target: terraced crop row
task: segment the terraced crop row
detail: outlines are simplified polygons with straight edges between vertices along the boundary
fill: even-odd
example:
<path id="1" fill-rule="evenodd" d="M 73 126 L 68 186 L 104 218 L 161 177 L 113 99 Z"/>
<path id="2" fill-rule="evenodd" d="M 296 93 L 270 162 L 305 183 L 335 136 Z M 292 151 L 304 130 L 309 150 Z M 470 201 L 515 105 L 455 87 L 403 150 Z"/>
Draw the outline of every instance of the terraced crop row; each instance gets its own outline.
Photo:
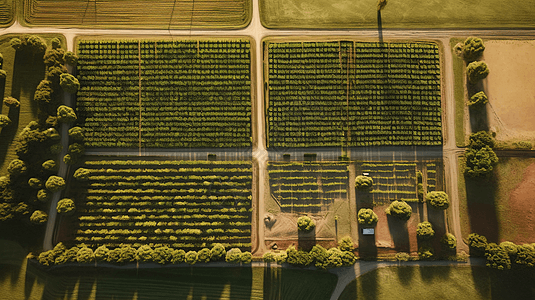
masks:
<path id="1" fill-rule="evenodd" d="M 269 68 L 266 80 L 268 86 L 267 119 L 268 147 L 302 147 L 347 145 L 352 146 L 403 145 L 442 145 L 440 65 L 438 47 L 435 43 L 371 43 L 344 41 L 329 42 L 268 42 L 264 43 Z"/>
<path id="2" fill-rule="evenodd" d="M 414 162 L 363 162 L 361 163 L 357 163 L 357 170 L 363 173 L 368 173 L 374 182 L 372 190 L 369 192 L 372 194 L 374 203 L 387 203 L 393 200 L 403 200 L 409 202 L 418 202 L 416 175 L 417 164 Z"/>
<path id="3" fill-rule="evenodd" d="M 23 0 L 24 21 L 32 26 L 39 25 L 96 27 L 122 27 L 174 29 L 201 28 L 222 28 L 235 29 L 245 27 L 251 18 L 251 0 L 198 0 L 194 1 L 186 0 L 160 0 L 156 1 L 144 0 L 110 0 L 92 1 L 78 0 L 70 1 L 48 0 Z"/>
<path id="4" fill-rule="evenodd" d="M 75 242 L 95 246 L 103 245 L 116 246 L 122 243 L 137 244 L 165 244 L 176 248 L 193 249 L 205 247 L 215 243 L 222 243 L 228 247 L 251 248 L 251 233 L 252 171 L 250 162 L 240 161 L 227 162 L 195 161 L 126 161 L 104 160 L 102 161 L 87 161 L 83 167 L 90 171 L 88 180 L 79 184 L 76 190 L 71 192 L 71 197 L 77 199 L 78 206 L 77 219 L 73 237 Z"/>
<path id="5" fill-rule="evenodd" d="M 250 42 L 245 40 L 200 41 L 196 40 L 174 41 L 125 41 L 111 40 L 105 41 L 81 40 L 78 45 L 79 60 L 78 71 L 81 87 L 78 93 L 77 105 L 80 121 L 87 131 L 87 147 L 247 147 L 251 146 L 251 111 Z"/>
<path id="6" fill-rule="evenodd" d="M 328 205 L 332 203 L 336 198 L 341 199 L 347 199 L 348 181 L 348 163 L 316 162 L 269 162 L 268 167 L 270 190 L 271 195 L 279 204 L 283 212 L 317 212 L 323 208 L 327 209 Z"/>

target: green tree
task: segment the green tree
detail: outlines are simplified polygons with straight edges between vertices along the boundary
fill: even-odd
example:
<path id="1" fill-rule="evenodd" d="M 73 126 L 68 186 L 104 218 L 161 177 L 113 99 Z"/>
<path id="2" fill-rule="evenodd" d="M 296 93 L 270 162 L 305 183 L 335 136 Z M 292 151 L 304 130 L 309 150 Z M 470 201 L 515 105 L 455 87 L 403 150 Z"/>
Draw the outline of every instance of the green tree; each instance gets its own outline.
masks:
<path id="1" fill-rule="evenodd" d="M 81 181 L 85 181 L 89 180 L 90 172 L 90 170 L 83 168 L 78 168 L 75 172 L 73 176 L 76 180 Z"/>
<path id="2" fill-rule="evenodd" d="M 434 237 L 435 231 L 434 231 L 431 223 L 426 221 L 419 223 L 417 227 L 417 235 L 418 239 L 423 241 L 432 239 Z"/>
<path id="3" fill-rule="evenodd" d="M 70 74 L 66 73 L 60 75 L 60 85 L 63 90 L 69 93 L 74 94 L 79 90 L 80 84 L 77 78 Z"/>
<path id="4" fill-rule="evenodd" d="M 485 49 L 485 47 L 481 38 L 473 37 L 469 37 L 464 41 L 463 48 L 463 57 L 467 62 L 471 62 L 479 58 L 482 54 Z"/>
<path id="5" fill-rule="evenodd" d="M 172 254 L 171 263 L 175 264 L 184 262 L 186 253 L 183 249 L 174 249 L 172 252 Z"/>
<path id="6" fill-rule="evenodd" d="M 427 260 L 433 258 L 434 254 L 434 249 L 428 246 L 420 246 L 418 250 L 418 255 L 421 260 Z"/>
<path id="7" fill-rule="evenodd" d="M 59 200 L 57 206 L 57 211 L 59 214 L 66 215 L 71 215 L 74 213 L 76 208 L 73 200 L 68 198 L 64 198 L 64 199 Z"/>
<path id="8" fill-rule="evenodd" d="M 492 268 L 499 270 L 506 270 L 511 269 L 511 261 L 509 256 L 506 250 L 502 247 L 494 243 L 489 243 L 485 250 L 485 256 L 487 260 L 486 266 Z"/>
<path id="9" fill-rule="evenodd" d="M 353 242 L 351 237 L 349 236 L 345 236 L 347 237 L 343 237 L 338 243 L 338 246 L 341 251 L 353 251 L 354 249 L 354 242 Z"/>
<path id="10" fill-rule="evenodd" d="M 489 69 L 486 63 L 482 61 L 474 61 L 476 62 L 471 62 L 467 67 L 467 71 L 468 81 L 472 84 L 474 84 L 483 79 L 487 77 L 489 73 Z"/>
<path id="11" fill-rule="evenodd" d="M 119 258 L 118 263 L 125 263 L 134 262 L 136 259 L 136 249 L 131 246 L 127 244 L 121 244 L 120 248 L 119 249 Z"/>
<path id="12" fill-rule="evenodd" d="M 164 264 L 172 261 L 173 253 L 173 249 L 170 248 L 166 246 L 160 246 L 155 248 L 152 254 L 152 258 L 154 262 L 156 262 L 160 264 Z"/>
<path id="13" fill-rule="evenodd" d="M 469 148 L 465 151 L 465 174 L 469 177 L 479 177 L 484 176 L 490 174 L 493 170 L 494 166 L 498 163 L 498 158 L 493 150 L 489 146 L 485 146 L 479 149 Z"/>
<path id="14" fill-rule="evenodd" d="M 191 265 L 195 264 L 197 261 L 197 252 L 195 251 L 190 251 L 185 254 L 185 262 Z"/>
<path id="15" fill-rule="evenodd" d="M 454 235 L 449 233 L 447 233 L 442 237 L 441 242 L 442 245 L 445 250 L 455 250 L 457 246 L 457 241 Z"/>
<path id="16" fill-rule="evenodd" d="M 41 225 L 47 222 L 48 218 L 48 216 L 45 212 L 40 210 L 37 210 L 33 212 L 34 213 L 30 216 L 30 220 L 33 224 L 40 225 Z"/>
<path id="17" fill-rule="evenodd" d="M 20 102 L 15 98 L 11 97 L 6 97 L 3 99 L 3 103 L 8 107 L 13 108 L 18 108 L 20 106 Z"/>
<path id="18" fill-rule="evenodd" d="M 152 261 L 152 257 L 154 250 L 148 245 L 143 245 L 139 247 L 136 252 L 136 260 L 140 262 L 148 262 Z"/>
<path id="19" fill-rule="evenodd" d="M 299 216 L 297 223 L 298 229 L 299 231 L 308 232 L 312 231 L 315 227 L 316 226 L 315 223 L 310 217 L 306 216 L 301 216 L 300 218 Z"/>
<path id="20" fill-rule="evenodd" d="M 361 225 L 374 226 L 376 225 L 378 221 L 378 217 L 372 209 L 363 208 L 358 211 L 358 223 Z"/>
<path id="21" fill-rule="evenodd" d="M 516 259 L 514 262 L 518 265 L 528 267 L 534 267 L 535 265 L 535 250 L 533 246 L 529 244 L 525 244 L 523 245 L 519 245 L 517 249 Z"/>
<path id="22" fill-rule="evenodd" d="M 215 243 L 217 244 L 214 244 L 211 250 L 211 260 L 214 261 L 221 261 L 225 259 L 226 253 L 225 247 L 221 244 L 219 243 Z"/>
<path id="23" fill-rule="evenodd" d="M 78 61 L 78 56 L 73 53 L 74 52 L 68 51 L 64 54 L 63 58 L 66 63 L 72 66 L 76 66 Z"/>
<path id="24" fill-rule="evenodd" d="M 208 263 L 211 259 L 211 253 L 210 249 L 206 248 L 202 248 L 198 253 L 198 261 L 202 263 Z"/>
<path id="25" fill-rule="evenodd" d="M 87 263 L 94 262 L 95 260 L 95 258 L 94 253 L 92 249 L 85 246 L 79 249 L 76 258 L 76 260 L 81 263 Z"/>
<path id="26" fill-rule="evenodd" d="M 242 252 L 240 256 L 240 262 L 243 264 L 250 264 L 252 261 L 252 254 L 250 252 L 246 251 L 244 252 Z"/>
<path id="27" fill-rule="evenodd" d="M 355 177 L 355 187 L 359 190 L 370 190 L 373 185 L 373 180 L 371 177 L 367 176 L 360 175 Z"/>
<path id="28" fill-rule="evenodd" d="M 449 202 L 449 198 L 448 196 L 445 192 L 441 191 L 432 191 L 426 194 L 426 200 L 429 205 L 435 209 L 444 210 L 448 208 L 450 203 Z"/>
<path id="29" fill-rule="evenodd" d="M 473 149 L 480 149 L 486 146 L 492 148 L 495 146 L 495 142 L 493 137 L 487 132 L 485 131 L 480 131 L 478 132 L 472 133 L 469 137 L 469 147 Z"/>
<path id="30" fill-rule="evenodd" d="M 320 245 L 314 245 L 309 253 L 313 260 L 313 263 L 317 268 L 324 269 L 327 267 L 327 262 L 329 258 L 329 255 L 327 249 L 326 249 Z"/>
<path id="31" fill-rule="evenodd" d="M 1 114 L 0 115 L 0 130 L 5 127 L 9 126 L 12 122 L 8 116 Z"/>
<path id="32" fill-rule="evenodd" d="M 357 258 L 353 252 L 349 251 L 342 251 L 341 260 L 342 258 L 342 265 L 345 266 L 350 266 L 354 265 L 357 259 Z"/>
<path id="33" fill-rule="evenodd" d="M 54 49 L 60 48 L 61 46 L 61 41 L 60 39 L 56 37 L 51 40 L 51 47 Z"/>
<path id="34" fill-rule="evenodd" d="M 406 220 L 410 219 L 412 212 L 412 210 L 411 206 L 404 201 L 400 201 L 396 200 L 397 201 L 393 201 L 390 205 L 385 211 L 387 215 L 398 218 L 402 220 Z"/>
<path id="35" fill-rule="evenodd" d="M 46 190 L 47 188 L 50 192 L 54 192 L 63 190 L 65 187 L 65 181 L 62 177 L 56 176 L 50 176 L 46 182 L 45 184 Z"/>
<path id="36" fill-rule="evenodd" d="M 99 246 L 95 251 L 94 253 L 95 259 L 97 262 L 102 261 L 100 262 L 107 261 L 109 252 L 110 251 L 104 244 L 103 246 Z"/>
<path id="37" fill-rule="evenodd" d="M 39 102 L 44 103 L 48 103 L 52 102 L 52 92 L 53 94 L 52 82 L 48 80 L 42 80 L 37 87 L 34 96 L 33 100 Z"/>
<path id="38" fill-rule="evenodd" d="M 47 202 L 51 199 L 52 195 L 53 194 L 49 191 L 45 189 L 42 189 L 38 191 L 37 195 L 37 199 L 42 202 L 46 203 Z"/>
<path id="39" fill-rule="evenodd" d="M 271 263 L 276 261 L 275 255 L 271 252 L 265 252 L 263 256 L 263 261 L 266 263 Z"/>
<path id="40" fill-rule="evenodd" d="M 76 121 L 77 117 L 74 111 L 71 107 L 63 105 L 62 105 L 58 107 L 57 112 L 57 117 L 59 122 L 66 123 L 72 123 Z"/>
<path id="41" fill-rule="evenodd" d="M 488 98 L 484 92 L 482 91 L 479 92 L 471 96 L 469 101 L 468 104 L 469 106 L 474 107 L 480 107 L 488 103 Z"/>
<path id="42" fill-rule="evenodd" d="M 74 127 L 70 129 L 69 129 L 68 133 L 70 138 L 75 141 L 79 142 L 83 142 L 85 138 L 84 134 L 84 130 L 80 127 Z"/>
<path id="43" fill-rule="evenodd" d="M 39 263 L 45 266 L 50 266 L 54 264 L 55 259 L 52 250 L 48 250 L 50 251 L 46 251 L 39 254 L 38 259 Z"/>
<path id="44" fill-rule="evenodd" d="M 25 174 L 27 171 L 27 166 L 25 162 L 19 159 L 13 159 L 8 166 L 7 170 L 11 176 L 15 177 Z"/>
<path id="45" fill-rule="evenodd" d="M 36 189 L 38 189 L 42 188 L 43 184 L 41 180 L 38 178 L 31 178 L 28 180 L 28 184 L 31 188 Z"/>
<path id="46" fill-rule="evenodd" d="M 48 160 L 44 162 L 43 162 L 42 166 L 43 170 L 50 172 L 56 172 L 58 170 L 58 166 L 54 160 Z"/>
<path id="47" fill-rule="evenodd" d="M 384 9 L 387 4 L 388 0 L 378 0 L 377 5 L 377 11 L 380 11 Z"/>
<path id="48" fill-rule="evenodd" d="M 481 257 L 484 256 L 485 250 L 487 246 L 488 243 L 486 237 L 475 233 L 471 233 L 468 237 L 468 245 L 470 249 L 470 255 L 477 257 Z"/>
<path id="49" fill-rule="evenodd" d="M 238 248 L 233 248 L 226 252 L 226 254 L 225 261 L 231 263 L 238 263 L 241 261 L 241 257 L 242 251 Z"/>

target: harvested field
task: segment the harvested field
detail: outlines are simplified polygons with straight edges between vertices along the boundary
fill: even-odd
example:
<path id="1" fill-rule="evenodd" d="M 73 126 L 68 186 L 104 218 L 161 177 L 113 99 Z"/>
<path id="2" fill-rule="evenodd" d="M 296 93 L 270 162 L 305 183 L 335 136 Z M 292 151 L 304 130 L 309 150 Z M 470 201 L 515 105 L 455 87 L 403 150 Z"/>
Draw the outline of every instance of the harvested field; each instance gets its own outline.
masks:
<path id="1" fill-rule="evenodd" d="M 484 59 L 490 68 L 490 73 L 486 81 L 486 91 L 489 98 L 488 115 L 489 127 L 497 132 L 496 139 L 500 141 L 515 141 L 524 140 L 535 141 L 535 106 L 535 62 L 533 58 L 535 54 L 535 40 L 490 40 L 485 42 Z"/>
<path id="2" fill-rule="evenodd" d="M 6 27 L 12 24 L 14 17 L 15 12 L 14 5 L 13 5 L 16 0 L 0 0 L 0 27 Z"/>
<path id="3" fill-rule="evenodd" d="M 220 28 L 229 29 L 236 29 L 245 27 L 250 21 L 252 15 L 251 0 L 181 0 L 177 1 L 169 0 L 150 1 L 146 0 L 115 0 L 93 1 L 78 0 L 72 1 L 44 0 L 23 0 L 23 6 L 21 20 L 29 26 L 60 26 L 69 27 L 73 26 L 80 27 L 133 28 L 184 29 Z"/>

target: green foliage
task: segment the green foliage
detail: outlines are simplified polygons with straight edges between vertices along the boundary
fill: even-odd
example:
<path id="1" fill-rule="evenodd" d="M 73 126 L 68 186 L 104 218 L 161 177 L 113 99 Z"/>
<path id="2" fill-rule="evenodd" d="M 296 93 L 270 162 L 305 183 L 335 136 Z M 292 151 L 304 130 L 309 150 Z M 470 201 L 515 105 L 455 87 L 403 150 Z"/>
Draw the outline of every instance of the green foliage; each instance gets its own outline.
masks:
<path id="1" fill-rule="evenodd" d="M 8 166 L 7 170 L 12 177 L 16 177 L 20 175 L 25 174 L 27 171 L 27 166 L 25 162 L 19 159 L 13 159 Z"/>
<path id="2" fill-rule="evenodd" d="M 22 43 L 21 39 L 17 38 L 12 38 L 10 41 L 10 46 L 15 50 L 20 50 L 22 47 Z"/>
<path id="3" fill-rule="evenodd" d="M 119 263 L 125 263 L 134 262 L 136 259 L 136 249 L 127 244 L 122 244 L 120 247 L 115 249 L 119 249 L 119 257 L 117 261 Z"/>
<path id="4" fill-rule="evenodd" d="M 55 260 L 54 255 L 52 250 L 48 250 L 50 251 L 46 251 L 39 254 L 38 259 L 39 263 L 45 266 L 49 266 L 53 265 Z"/>
<path id="5" fill-rule="evenodd" d="M 78 143 L 74 143 L 70 145 L 69 146 L 68 150 L 70 155 L 77 158 L 81 157 L 84 153 L 85 152 L 85 148 L 82 144 Z"/>
<path id="6" fill-rule="evenodd" d="M 357 259 L 357 258 L 353 252 L 351 251 L 342 251 L 341 259 L 342 261 L 342 266 L 350 266 L 354 265 Z"/>
<path id="7" fill-rule="evenodd" d="M 52 49 L 56 49 L 61 47 L 61 41 L 60 39 L 56 37 L 51 40 L 51 45 Z"/>
<path id="8" fill-rule="evenodd" d="M 107 247 L 103 245 L 104 246 L 99 246 L 95 251 L 94 253 L 95 259 L 98 263 L 99 261 L 103 262 L 108 260 L 108 255 L 110 251 Z"/>
<path id="9" fill-rule="evenodd" d="M 405 262 L 410 260 L 410 255 L 408 253 L 404 252 L 399 252 L 397 253 L 396 253 L 395 257 L 397 261 Z"/>
<path id="10" fill-rule="evenodd" d="M 470 255 L 477 257 L 482 257 L 488 244 L 486 237 L 484 236 L 479 235 L 475 233 L 471 233 L 468 237 L 468 245 L 470 249 Z"/>
<path id="11" fill-rule="evenodd" d="M 186 252 L 182 249 L 176 249 L 172 251 L 172 254 L 171 263 L 175 264 L 185 262 L 185 260 Z"/>
<path id="12" fill-rule="evenodd" d="M 56 82 L 55 79 L 51 80 L 52 78 L 50 77 L 56 77 L 63 73 L 62 66 L 63 68 L 64 60 L 63 61 L 64 50 L 60 48 L 56 48 L 56 49 L 47 50 L 43 58 L 45 64 L 48 68 L 47 69 L 47 79 Z M 60 70 L 58 74 L 50 75 L 51 70 L 52 72 L 51 67 L 57 67 L 56 70 Z"/>
<path id="13" fill-rule="evenodd" d="M 0 70 L 0 80 L 5 80 L 7 77 L 7 72 L 4 70 Z"/>
<path id="14" fill-rule="evenodd" d="M 33 224 L 40 225 L 41 225 L 47 222 L 48 218 L 48 216 L 45 212 L 40 210 L 37 210 L 33 212 L 34 213 L 30 216 L 30 220 Z"/>
<path id="15" fill-rule="evenodd" d="M 241 257 L 242 251 L 238 248 L 233 248 L 226 252 L 226 254 L 225 261 L 231 263 L 237 263 L 241 262 Z"/>
<path id="16" fill-rule="evenodd" d="M 225 247 L 220 243 L 215 243 L 212 248 L 211 251 L 211 260 L 214 261 L 221 261 L 225 259 L 226 253 Z"/>
<path id="17" fill-rule="evenodd" d="M 64 253 L 65 258 L 65 262 L 76 262 L 77 260 L 77 256 L 80 248 L 76 247 L 74 247 L 67 249 Z"/>
<path id="18" fill-rule="evenodd" d="M 80 86 L 80 84 L 77 78 L 70 74 L 66 73 L 60 75 L 60 85 L 63 90 L 69 93 L 73 94 L 77 93 L 78 90 Z"/>
<path id="19" fill-rule="evenodd" d="M 42 166 L 43 170 L 50 172 L 56 172 L 58 170 L 58 166 L 54 160 L 48 160 L 44 162 L 43 161 Z"/>
<path id="20" fill-rule="evenodd" d="M 154 252 L 153 250 L 152 257 L 153 261 L 158 263 L 160 264 L 164 264 L 171 261 L 173 257 L 173 249 L 170 248 L 166 246 L 158 246 L 160 247 L 155 247 Z"/>
<path id="21" fill-rule="evenodd" d="M 372 209 L 363 208 L 358 211 L 358 223 L 361 225 L 374 226 L 376 225 L 378 221 L 378 217 Z"/>
<path id="22" fill-rule="evenodd" d="M 297 222 L 298 230 L 301 231 L 305 232 L 309 232 L 315 228 L 315 223 L 310 217 L 306 216 L 302 216 L 300 217 L 299 217 Z"/>
<path id="23" fill-rule="evenodd" d="M 50 176 L 46 182 L 45 185 L 46 189 L 47 189 L 52 192 L 60 191 L 64 189 L 66 184 L 64 179 L 62 177 L 56 176 Z"/>
<path id="24" fill-rule="evenodd" d="M 396 200 L 397 201 L 393 201 L 390 205 L 385 211 L 387 215 L 398 218 L 402 220 L 406 220 L 410 219 L 412 213 L 412 209 L 411 206 L 404 201 L 400 201 Z"/>
<path id="25" fill-rule="evenodd" d="M 506 270 L 511 269 L 512 264 L 509 256 L 506 250 L 502 247 L 494 243 L 489 243 L 486 247 L 485 252 L 485 256 L 487 260 L 486 266 L 492 268 L 499 270 Z"/>
<path id="26" fill-rule="evenodd" d="M 197 261 L 197 252 L 195 251 L 188 251 L 185 255 L 185 262 L 191 265 L 195 264 Z"/>
<path id="27" fill-rule="evenodd" d="M 483 91 L 479 91 L 481 92 L 476 93 L 470 97 L 470 99 L 468 103 L 469 106 L 476 107 L 480 107 L 488 103 L 488 98 L 484 92 Z"/>
<path id="28" fill-rule="evenodd" d="M 463 50 L 463 57 L 467 62 L 471 62 L 479 58 L 482 54 L 485 49 L 485 47 L 481 38 L 473 37 L 469 37 L 464 41 Z"/>
<path id="29" fill-rule="evenodd" d="M 59 199 L 57 206 L 57 212 L 60 214 L 66 215 L 70 215 L 73 214 L 76 208 L 73 200 L 71 199 L 65 198 L 60 200 Z"/>
<path id="30" fill-rule="evenodd" d="M 20 106 L 20 102 L 16 99 L 8 96 L 3 99 L 3 103 L 8 107 L 13 108 L 18 108 Z"/>
<path id="31" fill-rule="evenodd" d="M 76 256 L 76 260 L 81 263 L 89 263 L 95 261 L 95 257 L 94 253 L 92 249 L 87 247 L 83 247 L 79 249 L 77 254 Z"/>
<path id="32" fill-rule="evenodd" d="M 523 244 L 525 245 L 521 245 L 517 246 L 516 260 L 514 261 L 517 265 L 525 267 L 534 267 L 535 265 L 535 250 L 533 246 L 528 244 Z"/>
<path id="33" fill-rule="evenodd" d="M 73 127 L 69 129 L 68 133 L 70 138 L 75 141 L 79 142 L 83 142 L 85 138 L 84 133 L 84 129 L 83 129 L 80 127 Z"/>
<path id="34" fill-rule="evenodd" d="M 517 245 L 513 243 L 508 241 L 505 241 L 499 244 L 499 246 L 505 250 L 510 258 L 515 258 L 518 252 L 518 247 Z"/>
<path id="35" fill-rule="evenodd" d="M 35 189 L 39 189 L 43 187 L 43 185 L 42 181 L 38 178 L 31 178 L 28 180 L 28 184 L 31 188 Z"/>
<path id="36" fill-rule="evenodd" d="M 473 133 L 470 135 L 469 140 L 469 147 L 475 149 L 480 149 L 486 146 L 491 147 L 489 148 L 494 148 L 495 144 L 495 140 L 494 139 L 488 132 L 484 131 L 478 131 L 480 132 Z"/>
<path id="37" fill-rule="evenodd" d="M 48 80 L 42 80 L 37 87 L 34 96 L 33 100 L 42 103 L 51 103 L 53 99 L 52 98 L 52 94 L 54 91 L 52 86 L 52 82 Z"/>
<path id="38" fill-rule="evenodd" d="M 329 255 L 327 249 L 326 249 L 320 245 L 314 245 L 309 253 L 309 255 L 312 257 L 314 265 L 318 268 L 325 269 L 327 266 L 327 260 L 329 259 Z"/>
<path id="39" fill-rule="evenodd" d="M 77 117 L 74 111 L 71 107 L 63 105 L 62 105 L 58 107 L 57 112 L 58 121 L 64 123 L 72 123 L 76 121 Z"/>
<path id="40" fill-rule="evenodd" d="M 345 236 L 347 237 L 343 237 L 338 243 L 338 246 L 341 251 L 353 251 L 354 249 L 354 242 L 353 242 L 351 237 L 349 236 Z"/>
<path id="41" fill-rule="evenodd" d="M 263 261 L 266 263 L 271 263 L 276 261 L 275 255 L 271 252 L 265 252 L 263 256 Z"/>
<path id="42" fill-rule="evenodd" d="M 140 262 L 149 262 L 153 260 L 153 254 L 154 250 L 148 245 L 143 245 L 139 247 L 136 252 L 136 260 Z"/>
<path id="43" fill-rule="evenodd" d="M 52 140 L 60 140 L 61 137 L 58 132 L 55 128 L 48 128 L 48 129 L 44 131 L 46 137 Z"/>
<path id="44" fill-rule="evenodd" d="M 309 266 L 312 262 L 313 264 L 313 257 L 307 252 L 301 250 L 297 250 L 294 246 L 291 246 L 286 249 L 287 259 L 286 257 L 286 262 L 292 265 L 297 266 L 304 267 Z"/>
<path id="45" fill-rule="evenodd" d="M 61 153 L 61 152 L 63 148 L 61 144 L 62 143 L 56 143 L 58 144 L 54 144 L 50 146 L 50 150 L 51 154 L 57 155 L 57 154 Z"/>
<path id="46" fill-rule="evenodd" d="M 420 246 L 418 250 L 418 255 L 421 260 L 428 260 L 434 257 L 434 249 L 428 246 Z"/>
<path id="47" fill-rule="evenodd" d="M 75 172 L 73 176 L 76 180 L 81 181 L 87 181 L 89 178 L 90 174 L 90 170 L 83 168 L 78 168 Z"/>
<path id="48" fill-rule="evenodd" d="M 378 0 L 377 5 L 377 11 L 380 11 L 384 9 L 387 4 L 388 0 Z"/>
<path id="49" fill-rule="evenodd" d="M 70 51 L 66 51 L 63 57 L 64 61 L 68 64 L 72 66 L 76 66 L 78 61 L 78 56 L 72 52 Z"/>
<path id="50" fill-rule="evenodd" d="M 446 250 L 455 250 L 457 246 L 457 240 L 453 234 L 447 233 L 441 238 L 441 243 L 442 247 Z"/>
<path id="51" fill-rule="evenodd" d="M 8 116 L 1 114 L 0 115 L 0 129 L 1 129 L 10 125 L 12 122 Z"/>
<path id="52" fill-rule="evenodd" d="M 475 84 L 479 81 L 487 77 L 489 73 L 489 71 L 488 67 L 486 63 L 482 61 L 476 61 L 468 64 L 467 69 L 467 74 L 468 80 L 471 84 Z"/>
<path id="53" fill-rule="evenodd" d="M 494 166 L 498 163 L 498 158 L 492 148 L 485 146 L 479 149 L 469 148 L 465 151 L 465 162 L 466 166 L 464 172 L 468 177 L 479 177 L 484 176 L 490 174 L 493 170 Z"/>
<path id="54" fill-rule="evenodd" d="M 274 255 L 275 257 L 275 261 L 279 264 L 285 263 L 288 256 L 287 257 L 287 252 L 284 250 L 279 250 L 277 253 L 276 251 Z"/>
<path id="55" fill-rule="evenodd" d="M 48 202 L 51 198 L 53 193 L 45 189 L 42 189 L 38 191 L 37 195 L 37 199 L 42 202 Z"/>
<path id="56" fill-rule="evenodd" d="M 423 240 L 429 240 L 433 238 L 435 233 L 430 222 L 425 221 L 420 223 L 419 223 L 417 227 L 417 235 L 418 239 Z"/>
<path id="57" fill-rule="evenodd" d="M 444 210 L 448 208 L 450 203 L 448 195 L 445 192 L 441 191 L 431 191 L 426 194 L 426 200 L 428 204 L 429 205 L 435 209 Z"/>
<path id="58" fill-rule="evenodd" d="M 206 248 L 202 248 L 198 253 L 198 262 L 204 263 L 208 263 L 211 259 L 211 253 L 210 249 Z"/>
<path id="59" fill-rule="evenodd" d="M 355 187 L 359 190 L 370 190 L 373 185 L 373 180 L 371 177 L 367 176 L 360 175 L 355 177 Z"/>
<path id="60" fill-rule="evenodd" d="M 243 264 L 250 264 L 252 261 L 252 254 L 250 252 L 246 251 L 240 255 L 240 262 Z"/>

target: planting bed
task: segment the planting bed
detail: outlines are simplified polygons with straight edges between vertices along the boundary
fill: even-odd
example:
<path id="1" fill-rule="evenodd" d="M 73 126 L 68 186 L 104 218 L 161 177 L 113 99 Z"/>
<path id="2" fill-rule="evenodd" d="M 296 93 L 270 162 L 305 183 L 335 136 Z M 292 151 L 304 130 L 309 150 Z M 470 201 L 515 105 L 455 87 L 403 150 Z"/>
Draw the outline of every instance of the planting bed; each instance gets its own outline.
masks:
<path id="1" fill-rule="evenodd" d="M 21 13 L 21 19 L 30 26 L 65 26 L 123 28 L 149 28 L 172 29 L 207 28 L 219 28 L 236 29 L 245 27 L 251 20 L 251 0 L 220 0 L 216 1 L 206 0 L 161 0 L 157 1 L 139 0 L 115 0 L 93 1 L 78 0 L 70 1 L 48 0 L 18 0 Z"/>
<path id="2" fill-rule="evenodd" d="M 78 76 L 81 85 L 77 99 L 77 111 L 81 125 L 87 130 L 86 146 L 91 147 L 247 147 L 252 146 L 251 125 L 251 54 L 249 41 L 240 39 L 225 40 L 185 40 L 181 41 L 131 40 L 80 40 L 78 44 Z"/>
<path id="3" fill-rule="evenodd" d="M 240 161 L 167 161 L 107 160 L 87 161 L 82 166 L 90 171 L 89 181 L 74 183 L 67 194 L 76 201 L 78 207 L 72 235 L 68 235 L 69 223 L 64 223 L 60 233 L 60 239 L 72 239 L 75 244 L 83 243 L 94 246 L 103 245 L 116 246 L 122 243 L 138 245 L 143 244 L 165 244 L 175 248 L 195 249 L 209 246 L 214 243 L 221 243 L 228 247 L 237 247 L 249 250 L 251 245 L 252 177 L 252 162 Z"/>
<path id="4" fill-rule="evenodd" d="M 442 145 L 441 108 L 441 83 L 439 49 L 437 44 L 429 42 L 407 43 L 394 42 L 386 43 L 343 41 L 315 42 L 287 42 L 265 41 L 264 48 L 269 67 L 265 80 L 269 88 L 266 92 L 268 147 L 304 147 L 327 146 Z"/>
<path id="5" fill-rule="evenodd" d="M 14 19 L 14 14 L 15 12 L 13 2 L 16 0 L 0 0 L 0 25 L 4 25 L 4 27 L 11 25 Z"/>

